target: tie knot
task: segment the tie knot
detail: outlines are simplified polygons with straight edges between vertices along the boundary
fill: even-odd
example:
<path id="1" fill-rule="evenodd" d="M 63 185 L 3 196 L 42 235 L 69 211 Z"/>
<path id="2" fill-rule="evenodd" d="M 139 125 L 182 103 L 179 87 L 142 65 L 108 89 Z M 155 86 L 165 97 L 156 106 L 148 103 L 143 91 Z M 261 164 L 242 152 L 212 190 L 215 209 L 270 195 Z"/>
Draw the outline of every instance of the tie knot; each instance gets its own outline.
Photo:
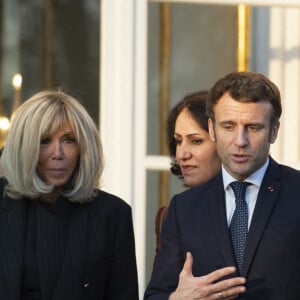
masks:
<path id="1" fill-rule="evenodd" d="M 236 199 L 240 199 L 245 197 L 246 187 L 252 183 L 240 181 L 235 181 L 231 183 L 230 184 L 230 185 L 234 192 Z"/>

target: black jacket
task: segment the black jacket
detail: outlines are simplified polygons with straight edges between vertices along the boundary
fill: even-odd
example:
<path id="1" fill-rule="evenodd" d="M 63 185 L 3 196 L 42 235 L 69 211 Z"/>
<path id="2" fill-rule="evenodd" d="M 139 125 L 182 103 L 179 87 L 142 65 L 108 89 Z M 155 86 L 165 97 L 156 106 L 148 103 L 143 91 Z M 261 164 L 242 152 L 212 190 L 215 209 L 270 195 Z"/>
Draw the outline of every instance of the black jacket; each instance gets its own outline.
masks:
<path id="1" fill-rule="evenodd" d="M 300 300 L 300 180 L 300 172 L 291 168 L 277 164 L 274 160 L 270 159 L 270 163 L 262 182 L 248 234 L 244 258 L 244 265 L 241 275 L 247 278 L 246 293 L 242 297 L 247 300 Z M 193 276 L 200 276 L 205 275 L 219 268 L 236 265 L 226 218 L 225 201 L 222 173 L 221 173 L 207 183 L 188 190 L 176 196 L 172 199 L 167 217 L 162 227 L 161 239 L 162 245 L 156 261 L 156 266 L 151 280 L 145 294 L 145 300 L 167 300 L 170 293 L 176 289 L 178 282 L 178 276 L 183 266 L 186 252 L 190 251 L 193 256 Z"/>
<path id="2" fill-rule="evenodd" d="M 55 204 L 46 208 L 40 203 L 37 208 L 37 255 L 40 285 L 43 300 L 102 300 L 138 300 L 137 275 L 131 209 L 125 202 L 115 196 L 99 190 L 98 195 L 93 202 L 85 204 L 73 204 L 63 197 L 59 198 Z M 26 217 L 27 199 L 14 200 L 2 195 L 0 199 L 0 298 L 7 300 L 16 300 L 20 299 L 22 284 L 22 268 L 26 230 Z M 58 249 L 63 245 L 61 264 L 57 262 Z M 0 179 L 0 186 L 3 191 L 4 180 Z"/>

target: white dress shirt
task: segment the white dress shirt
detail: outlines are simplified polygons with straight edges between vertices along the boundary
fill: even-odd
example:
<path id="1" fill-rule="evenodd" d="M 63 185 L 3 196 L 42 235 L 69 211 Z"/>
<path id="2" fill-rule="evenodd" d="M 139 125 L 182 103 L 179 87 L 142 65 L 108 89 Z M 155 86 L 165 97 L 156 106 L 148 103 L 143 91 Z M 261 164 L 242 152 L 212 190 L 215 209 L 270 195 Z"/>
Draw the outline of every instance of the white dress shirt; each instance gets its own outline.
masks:
<path id="1" fill-rule="evenodd" d="M 269 163 L 269 157 L 264 165 L 259 169 L 248 177 L 244 181 L 251 183 L 246 190 L 245 199 L 247 204 L 248 210 L 248 229 L 249 229 L 257 199 L 258 193 L 264 176 Z M 228 173 L 222 165 L 222 170 L 224 189 L 225 193 L 226 205 L 226 213 L 228 226 L 229 226 L 236 206 L 235 201 L 235 196 L 233 190 L 230 186 L 230 183 L 237 180 Z"/>

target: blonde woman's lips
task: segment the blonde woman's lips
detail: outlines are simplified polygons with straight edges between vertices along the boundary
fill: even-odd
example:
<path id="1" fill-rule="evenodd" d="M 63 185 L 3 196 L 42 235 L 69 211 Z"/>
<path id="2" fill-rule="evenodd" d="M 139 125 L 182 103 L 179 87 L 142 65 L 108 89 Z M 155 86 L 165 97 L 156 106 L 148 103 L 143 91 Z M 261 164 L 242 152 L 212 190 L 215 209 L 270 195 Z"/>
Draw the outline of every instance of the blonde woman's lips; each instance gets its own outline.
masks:
<path id="1" fill-rule="evenodd" d="M 53 169 L 48 169 L 48 172 L 55 174 L 62 174 L 66 172 L 66 169 L 62 168 L 51 168 Z"/>

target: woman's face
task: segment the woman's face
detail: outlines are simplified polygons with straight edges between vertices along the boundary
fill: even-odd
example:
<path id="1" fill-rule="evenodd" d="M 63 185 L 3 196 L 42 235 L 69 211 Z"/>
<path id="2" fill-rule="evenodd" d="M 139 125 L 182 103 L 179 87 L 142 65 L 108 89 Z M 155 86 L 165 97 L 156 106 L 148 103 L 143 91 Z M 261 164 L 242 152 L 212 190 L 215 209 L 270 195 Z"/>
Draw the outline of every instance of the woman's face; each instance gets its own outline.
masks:
<path id="1" fill-rule="evenodd" d="M 206 182 L 218 173 L 221 166 L 221 162 L 217 154 L 215 143 L 210 139 L 209 134 L 205 129 L 201 128 L 193 118 L 189 111 L 186 108 L 181 111 L 176 120 L 175 127 L 174 137 L 176 141 L 176 159 L 179 165 L 184 178 L 184 183 L 188 186 L 192 187 Z"/>
<path id="2" fill-rule="evenodd" d="M 62 189 L 64 185 L 66 185 L 72 176 L 77 166 L 79 155 L 80 150 L 76 140 L 73 132 L 69 123 L 65 123 L 67 124 L 52 135 L 45 138 L 41 141 L 39 157 L 37 168 L 39 174 L 44 181 L 50 184 L 53 184 L 56 190 Z"/>

